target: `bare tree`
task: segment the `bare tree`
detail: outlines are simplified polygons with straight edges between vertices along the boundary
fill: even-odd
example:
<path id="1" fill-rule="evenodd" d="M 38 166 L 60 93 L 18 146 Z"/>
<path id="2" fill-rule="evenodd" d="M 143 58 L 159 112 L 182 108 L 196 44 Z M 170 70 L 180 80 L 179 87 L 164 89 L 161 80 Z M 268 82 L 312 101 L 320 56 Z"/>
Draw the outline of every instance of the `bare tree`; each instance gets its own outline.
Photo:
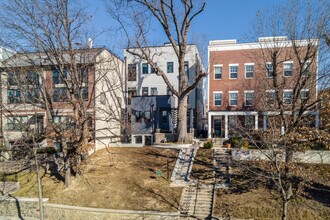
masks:
<path id="1" fill-rule="evenodd" d="M 9 84 L 10 80 L 23 86 L 13 91 L 15 95 L 8 97 L 14 99 L 7 102 L 11 105 L 13 100 L 21 110 L 31 105 L 45 114 L 46 127 L 42 134 L 47 143 L 52 140 L 60 144 L 63 154 L 65 174 L 65 185 L 69 186 L 71 173 L 79 175 L 81 155 L 90 150 L 95 137 L 95 121 L 97 116 L 94 111 L 96 99 L 100 99 L 103 94 L 105 99 L 112 95 L 100 92 L 96 86 L 100 81 L 104 89 L 108 85 L 107 91 L 117 91 L 119 87 L 123 85 L 122 78 L 118 81 L 111 80 L 112 84 L 107 84 L 105 79 L 112 70 L 120 75 L 122 61 L 102 48 L 92 48 L 91 33 L 88 33 L 88 17 L 84 13 L 84 9 L 76 6 L 73 1 L 63 0 L 54 1 L 50 0 L 43 1 L 37 0 L 15 0 L 13 1 L 6 1 L 1 5 L 2 9 L 1 15 L 2 27 L 4 34 L 1 40 L 4 45 L 20 52 L 3 62 L 7 70 L 3 73 Z M 116 92 L 111 94 L 116 96 L 116 103 L 121 104 L 122 95 Z M 108 122 L 118 120 L 119 112 L 112 112 L 112 117 Z M 6 103 L 6 112 L 16 113 L 12 107 Z M 120 111 L 120 109 L 109 108 L 109 111 Z M 21 99 L 22 93 L 27 94 Z M 107 116 L 100 116 L 104 119 Z M 29 80 L 35 80 L 30 83 Z"/>
<path id="2" fill-rule="evenodd" d="M 188 75 L 185 70 L 185 57 L 189 49 L 188 42 L 189 33 L 192 23 L 198 15 L 204 11 L 205 5 L 204 1 L 193 1 L 189 0 L 179 1 L 168 0 L 156 1 L 143 0 L 125 1 L 106 1 L 108 10 L 114 19 L 118 21 L 122 29 L 128 40 L 127 51 L 137 57 L 144 60 L 155 69 L 158 76 L 161 76 L 171 92 L 178 98 L 178 125 L 177 129 L 178 137 L 178 142 L 188 142 L 187 129 L 187 101 L 189 93 L 198 86 L 199 81 L 207 75 L 201 67 L 201 61 L 197 69 L 193 84 L 188 82 Z M 149 52 L 148 47 L 152 45 L 149 40 L 150 26 L 156 26 L 160 27 L 161 31 L 165 34 L 171 45 L 175 53 L 178 62 L 179 80 L 179 87 L 175 88 L 166 75 L 166 71 L 159 66 L 153 59 L 154 54 Z"/>
<path id="3" fill-rule="evenodd" d="M 324 67 L 324 62 L 329 63 L 328 56 L 323 56 L 325 41 L 319 40 L 323 35 L 316 28 L 321 19 L 319 15 L 318 7 L 310 1 L 305 5 L 293 0 L 288 2 L 285 10 L 281 7 L 273 7 L 271 13 L 259 13 L 255 27 L 255 36 L 288 36 L 288 38 L 282 37 L 271 37 L 259 39 L 260 48 L 256 53 L 247 55 L 252 57 L 258 65 L 255 70 L 258 77 L 256 88 L 257 93 L 254 99 L 256 109 L 263 114 L 267 121 L 264 125 L 264 131 L 256 131 L 248 132 L 242 128 L 242 133 L 252 145 L 259 149 L 266 162 L 253 163 L 243 167 L 253 174 L 273 183 L 282 201 L 282 219 L 287 219 L 288 203 L 300 195 L 309 179 L 301 168 L 298 161 L 294 156 L 296 152 L 303 151 L 317 143 L 327 146 L 330 139 L 329 134 L 318 130 L 318 107 L 323 98 L 316 95 L 322 84 L 327 84 L 329 79 L 328 71 Z"/>

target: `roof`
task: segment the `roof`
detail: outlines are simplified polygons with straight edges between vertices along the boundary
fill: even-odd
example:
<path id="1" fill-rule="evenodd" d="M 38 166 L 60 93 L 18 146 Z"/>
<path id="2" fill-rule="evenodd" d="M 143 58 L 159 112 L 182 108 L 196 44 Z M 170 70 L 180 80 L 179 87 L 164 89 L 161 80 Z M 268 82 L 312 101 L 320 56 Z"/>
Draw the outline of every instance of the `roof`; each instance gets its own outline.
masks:
<path id="1" fill-rule="evenodd" d="M 56 65 L 57 63 L 55 52 L 51 51 L 44 51 L 40 52 L 32 52 L 18 53 L 7 59 L 2 62 L 2 67 L 6 68 L 15 67 L 37 66 L 49 66 Z M 73 52 L 78 64 L 84 64 L 93 63 L 98 55 L 102 53 L 105 50 L 110 53 L 118 59 L 121 60 L 118 56 L 108 49 L 104 47 L 99 47 L 101 48 L 97 48 L 75 49 Z M 69 63 L 70 55 L 64 51 L 59 55 L 63 56 L 63 60 Z"/>

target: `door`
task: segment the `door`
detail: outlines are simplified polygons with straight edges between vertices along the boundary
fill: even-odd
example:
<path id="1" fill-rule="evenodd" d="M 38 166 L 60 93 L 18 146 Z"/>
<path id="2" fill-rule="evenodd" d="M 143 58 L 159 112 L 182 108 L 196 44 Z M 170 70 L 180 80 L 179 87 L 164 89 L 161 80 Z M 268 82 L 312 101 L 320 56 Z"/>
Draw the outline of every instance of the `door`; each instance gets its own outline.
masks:
<path id="1" fill-rule="evenodd" d="M 221 119 L 217 118 L 216 117 L 213 121 L 213 130 L 214 128 L 213 133 L 213 137 L 221 137 Z"/>

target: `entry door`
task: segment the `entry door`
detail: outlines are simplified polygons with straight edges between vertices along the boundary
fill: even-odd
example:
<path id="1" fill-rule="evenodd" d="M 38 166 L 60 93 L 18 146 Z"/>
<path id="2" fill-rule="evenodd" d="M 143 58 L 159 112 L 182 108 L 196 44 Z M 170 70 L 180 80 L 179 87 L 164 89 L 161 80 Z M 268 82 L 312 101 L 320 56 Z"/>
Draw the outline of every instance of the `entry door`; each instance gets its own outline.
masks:
<path id="1" fill-rule="evenodd" d="M 221 119 L 214 119 L 213 121 L 214 127 L 213 125 L 214 129 L 214 137 L 221 137 Z"/>

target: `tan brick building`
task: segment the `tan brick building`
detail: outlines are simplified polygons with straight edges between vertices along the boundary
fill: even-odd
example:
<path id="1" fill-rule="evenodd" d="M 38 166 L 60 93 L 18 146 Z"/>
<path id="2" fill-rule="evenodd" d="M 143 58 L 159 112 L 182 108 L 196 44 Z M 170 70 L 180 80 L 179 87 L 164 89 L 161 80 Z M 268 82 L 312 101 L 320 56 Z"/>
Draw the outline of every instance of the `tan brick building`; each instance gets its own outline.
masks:
<path id="1" fill-rule="evenodd" d="M 292 105 L 296 103 L 300 106 L 308 101 L 309 103 L 315 101 L 317 97 L 317 52 L 318 40 L 313 39 L 307 40 L 290 40 L 286 37 L 263 37 L 252 43 L 239 43 L 235 40 L 220 40 L 210 41 L 208 48 L 209 67 L 208 88 L 208 136 L 228 138 L 231 130 L 236 129 L 238 124 L 244 128 L 252 129 L 267 128 L 267 118 L 271 116 L 279 114 L 279 106 L 284 106 L 280 109 L 287 113 L 298 108 Z M 318 127 L 318 112 L 313 109 L 306 109 L 306 114 L 310 114 L 314 116 L 315 122 L 314 126 Z M 296 102 L 298 96 L 300 101 Z"/>

